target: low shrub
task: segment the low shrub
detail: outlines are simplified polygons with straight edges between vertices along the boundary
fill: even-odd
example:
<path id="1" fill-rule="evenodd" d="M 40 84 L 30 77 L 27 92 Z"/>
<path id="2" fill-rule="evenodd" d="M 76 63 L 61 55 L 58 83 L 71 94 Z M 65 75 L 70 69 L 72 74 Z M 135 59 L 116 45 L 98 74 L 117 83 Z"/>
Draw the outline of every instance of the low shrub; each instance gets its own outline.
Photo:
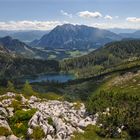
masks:
<path id="1" fill-rule="evenodd" d="M 10 126 L 14 134 L 19 137 L 23 136 L 25 138 L 27 135 L 28 123 L 29 121 L 36 111 L 35 109 L 33 109 L 26 111 L 20 110 L 16 111 L 13 117 L 10 118 L 9 121 Z"/>
<path id="2" fill-rule="evenodd" d="M 20 95 L 16 95 L 15 98 L 17 101 L 21 101 L 22 99 L 22 97 Z"/>
<path id="3" fill-rule="evenodd" d="M 14 108 L 14 111 L 21 110 L 22 108 L 21 102 L 16 100 L 13 100 L 10 106 Z"/>
<path id="4" fill-rule="evenodd" d="M 53 125 L 53 121 L 51 117 L 48 118 L 48 123 L 49 125 Z"/>
<path id="5" fill-rule="evenodd" d="M 44 132 L 40 127 L 37 127 L 33 129 L 33 134 L 32 132 L 31 138 L 33 138 L 35 140 L 41 140 L 45 137 L 45 133 Z"/>

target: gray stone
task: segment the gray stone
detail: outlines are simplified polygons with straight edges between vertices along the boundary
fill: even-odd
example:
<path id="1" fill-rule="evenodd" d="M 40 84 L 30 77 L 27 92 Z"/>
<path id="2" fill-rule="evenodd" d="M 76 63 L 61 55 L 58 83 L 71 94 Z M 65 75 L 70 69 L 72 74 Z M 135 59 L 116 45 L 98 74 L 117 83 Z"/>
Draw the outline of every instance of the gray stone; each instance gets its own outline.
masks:
<path id="1" fill-rule="evenodd" d="M 7 140 L 19 140 L 19 138 L 14 135 L 11 135 L 7 137 Z"/>
<path id="2" fill-rule="evenodd" d="M 6 137 L 4 136 L 0 136 L 0 140 L 6 140 Z"/>
<path id="3" fill-rule="evenodd" d="M 8 113 L 10 118 L 11 117 L 14 115 L 13 110 L 14 112 L 14 108 L 12 107 L 7 107 Z"/>
<path id="4" fill-rule="evenodd" d="M 7 128 L 11 133 L 11 129 L 9 125 L 6 120 L 0 120 L 0 126 L 3 127 Z"/>
<path id="5" fill-rule="evenodd" d="M 8 114 L 5 108 L 1 107 L 0 108 L 0 115 L 7 117 L 8 115 Z"/>

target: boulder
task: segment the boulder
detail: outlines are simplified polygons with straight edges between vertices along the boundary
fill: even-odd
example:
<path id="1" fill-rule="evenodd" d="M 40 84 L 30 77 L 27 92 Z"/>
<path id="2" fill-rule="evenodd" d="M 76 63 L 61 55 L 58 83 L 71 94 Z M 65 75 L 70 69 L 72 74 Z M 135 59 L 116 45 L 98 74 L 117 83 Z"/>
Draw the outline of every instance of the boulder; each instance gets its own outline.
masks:
<path id="1" fill-rule="evenodd" d="M 21 93 L 20 95 L 22 98 L 22 103 L 24 104 L 29 100 L 27 99 L 26 99 Z"/>
<path id="2" fill-rule="evenodd" d="M 34 96 L 33 95 L 30 99 L 29 104 L 31 107 L 31 108 L 35 108 L 39 110 L 33 115 L 28 124 L 30 128 L 33 128 L 37 126 L 40 126 L 42 129 L 44 131 L 46 140 L 52 140 L 50 139 L 59 140 L 69 140 L 75 131 L 81 132 L 85 132 L 82 129 L 86 127 L 86 126 L 90 124 L 94 125 L 96 122 L 98 117 L 98 113 L 94 116 L 88 116 L 87 112 L 86 114 L 86 109 L 84 105 L 84 104 L 81 103 L 81 105 L 79 109 L 75 109 L 73 106 L 75 105 L 72 103 L 70 103 L 66 101 L 63 102 L 55 100 L 48 101 L 44 101 L 40 102 L 37 100 L 39 99 Z M 49 120 L 50 117 L 52 119 L 50 123 Z"/>
<path id="3" fill-rule="evenodd" d="M 8 93 L 4 96 L 12 97 L 10 98 L 15 97 L 15 93 L 11 92 L 6 92 Z"/>
<path id="4" fill-rule="evenodd" d="M 6 99 L 2 100 L 2 103 L 4 107 L 6 107 L 10 106 L 12 102 L 14 99 L 12 98 L 10 99 Z"/>
<path id="5" fill-rule="evenodd" d="M 30 102 L 31 104 L 40 100 L 40 99 L 35 96 L 31 96 L 29 100 L 29 104 Z"/>
<path id="6" fill-rule="evenodd" d="M 47 135 L 47 140 L 54 140 L 51 135 Z"/>
<path id="7" fill-rule="evenodd" d="M 11 117 L 14 115 L 13 110 L 14 112 L 14 108 L 12 107 L 7 107 L 8 113 L 10 118 Z"/>
<path id="8" fill-rule="evenodd" d="M 11 135 L 7 137 L 7 140 L 21 140 L 19 138 L 14 135 Z"/>
<path id="9" fill-rule="evenodd" d="M 5 108 L 1 107 L 0 108 L 0 115 L 7 117 L 8 115 L 8 114 Z"/>
<path id="10" fill-rule="evenodd" d="M 6 137 L 4 136 L 0 136 L 0 140 L 6 140 Z"/>
<path id="11" fill-rule="evenodd" d="M 11 129 L 7 121 L 5 120 L 0 120 L 0 126 L 3 127 L 7 128 L 11 133 Z"/>
<path id="12" fill-rule="evenodd" d="M 27 134 L 30 135 L 33 133 L 33 129 L 29 128 L 28 127 Z"/>

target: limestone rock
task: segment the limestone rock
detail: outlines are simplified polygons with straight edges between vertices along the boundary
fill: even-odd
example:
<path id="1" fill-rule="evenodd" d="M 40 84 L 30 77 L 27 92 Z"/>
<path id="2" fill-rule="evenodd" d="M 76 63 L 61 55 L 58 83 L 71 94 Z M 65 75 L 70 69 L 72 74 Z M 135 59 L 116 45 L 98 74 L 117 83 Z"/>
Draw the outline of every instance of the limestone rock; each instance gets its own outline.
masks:
<path id="1" fill-rule="evenodd" d="M 33 129 L 29 128 L 28 129 L 27 134 L 30 135 L 33 133 Z"/>
<path id="2" fill-rule="evenodd" d="M 7 128 L 11 133 L 11 129 L 7 121 L 5 120 L 0 120 L 0 126 L 3 127 Z"/>
<path id="3" fill-rule="evenodd" d="M 0 115 L 7 117 L 8 115 L 8 114 L 5 108 L 1 107 L 0 108 Z"/>
<path id="4" fill-rule="evenodd" d="M 10 118 L 11 117 L 14 115 L 13 110 L 14 112 L 14 108 L 12 107 L 7 107 L 8 113 Z"/>
<path id="5" fill-rule="evenodd" d="M 11 135 L 7 137 L 7 140 L 21 140 L 19 138 L 14 135 Z"/>
<path id="6" fill-rule="evenodd" d="M 10 98 L 15 97 L 15 93 L 11 92 L 7 92 L 6 96 L 10 97 L 12 97 Z"/>
<path id="7" fill-rule="evenodd" d="M 69 140 L 72 134 L 76 131 L 83 132 L 83 128 L 90 124 L 95 125 L 97 117 L 98 116 L 95 116 L 95 120 L 93 116 L 88 116 L 86 112 L 86 110 L 84 104 L 81 104 L 81 106 L 79 109 L 75 109 L 73 106 L 75 105 L 73 103 L 65 102 L 67 101 L 62 102 L 54 100 L 53 101 L 49 101 L 35 102 L 35 98 L 33 97 L 34 98 L 30 100 L 34 101 L 30 103 L 30 106 L 34 108 L 38 109 L 38 110 L 30 120 L 28 124 L 30 128 L 35 128 L 36 126 L 40 126 L 44 132 L 46 137 L 52 136 L 50 137 L 55 140 L 57 139 L 60 140 Z"/>
<path id="8" fill-rule="evenodd" d="M 6 99 L 2 100 L 2 103 L 4 107 L 6 107 L 10 106 L 12 102 L 14 99 L 10 98 L 12 99 Z"/>
<path id="9" fill-rule="evenodd" d="M 6 140 L 6 137 L 4 136 L 0 136 L 0 140 Z"/>

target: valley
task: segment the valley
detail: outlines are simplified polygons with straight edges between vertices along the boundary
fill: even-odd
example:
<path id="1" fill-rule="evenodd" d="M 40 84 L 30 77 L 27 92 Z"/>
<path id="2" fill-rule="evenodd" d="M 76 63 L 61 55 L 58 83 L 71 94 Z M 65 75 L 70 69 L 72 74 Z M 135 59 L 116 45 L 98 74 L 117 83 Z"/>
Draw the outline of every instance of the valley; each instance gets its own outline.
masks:
<path id="1" fill-rule="evenodd" d="M 107 140 L 122 139 L 131 140 L 140 138 L 140 86 L 140 38 L 123 38 L 117 34 L 106 30 L 80 25 L 65 24 L 56 27 L 51 31 L 35 41 L 26 43 L 8 36 L 0 38 L 0 139 L 5 140 L 31 139 L 36 140 Z"/>

